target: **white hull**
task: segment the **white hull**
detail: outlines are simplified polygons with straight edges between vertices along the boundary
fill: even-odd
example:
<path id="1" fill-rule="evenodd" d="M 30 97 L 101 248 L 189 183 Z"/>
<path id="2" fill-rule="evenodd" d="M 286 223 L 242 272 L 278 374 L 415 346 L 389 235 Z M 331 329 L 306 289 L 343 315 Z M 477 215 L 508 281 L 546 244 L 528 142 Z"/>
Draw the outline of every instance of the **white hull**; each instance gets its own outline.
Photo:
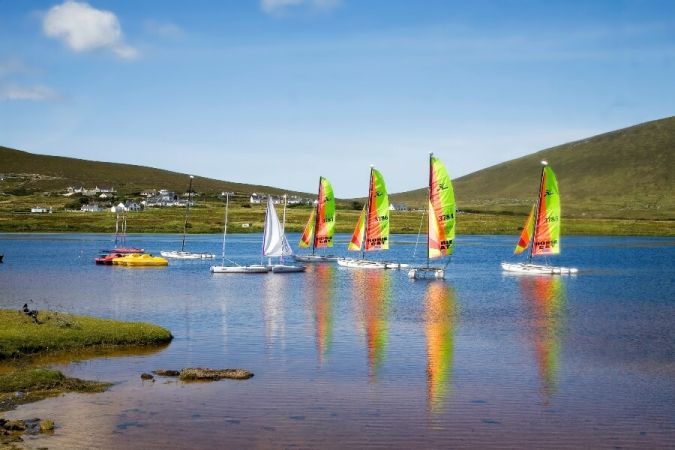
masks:
<path id="1" fill-rule="evenodd" d="M 338 258 L 337 261 L 338 265 L 345 267 L 353 268 L 370 269 L 396 269 L 405 268 L 409 266 L 408 264 L 404 264 L 392 262 L 386 262 L 366 260 L 358 259 Z"/>
<path id="2" fill-rule="evenodd" d="M 523 274 L 575 274 L 579 271 L 577 268 L 561 267 L 552 266 L 521 263 L 501 263 L 502 268 L 504 271 Z"/>
<path id="3" fill-rule="evenodd" d="M 271 266 L 271 271 L 274 273 L 291 273 L 304 272 L 306 269 L 306 267 L 301 265 L 292 265 L 279 264 Z"/>
<path id="4" fill-rule="evenodd" d="M 167 258 L 178 259 L 191 260 L 214 259 L 216 255 L 207 253 L 196 253 L 180 251 L 161 251 L 160 253 L 163 257 Z"/>
<path id="5" fill-rule="evenodd" d="M 412 279 L 444 279 L 444 269 L 440 268 L 426 267 L 421 268 L 414 268 L 410 269 L 408 273 L 408 277 Z"/>
<path id="6" fill-rule="evenodd" d="M 259 265 L 253 265 L 249 266 L 212 266 L 209 270 L 213 273 L 266 273 L 270 271 L 270 267 Z"/>
<path id="7" fill-rule="evenodd" d="M 333 262 L 337 261 L 340 257 L 333 255 L 293 255 L 293 257 L 296 261 L 303 262 L 311 263 L 322 262 Z"/>

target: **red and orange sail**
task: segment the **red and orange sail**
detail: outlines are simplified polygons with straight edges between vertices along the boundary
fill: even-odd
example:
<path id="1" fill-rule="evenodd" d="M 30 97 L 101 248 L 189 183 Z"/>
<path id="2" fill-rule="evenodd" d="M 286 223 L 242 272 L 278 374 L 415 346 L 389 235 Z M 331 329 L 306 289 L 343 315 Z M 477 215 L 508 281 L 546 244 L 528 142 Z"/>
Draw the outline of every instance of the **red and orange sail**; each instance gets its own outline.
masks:
<path id="1" fill-rule="evenodd" d="M 313 209 L 307 222 L 304 229 L 299 242 L 299 248 L 307 248 L 311 246 L 314 233 L 315 223 L 316 223 L 315 218 L 315 210 Z"/>
<path id="2" fill-rule="evenodd" d="M 354 231 L 348 246 L 348 250 L 353 251 L 360 251 L 362 246 L 365 232 L 365 224 L 366 206 L 364 206 L 362 210 L 358 220 Z"/>
<path id="3" fill-rule="evenodd" d="M 529 244 L 533 234 L 534 227 L 534 223 L 535 205 L 533 205 L 529 214 L 527 218 L 518 242 L 514 251 L 514 254 L 520 254 L 529 247 Z"/>
<path id="4" fill-rule="evenodd" d="M 428 244 L 428 252 L 429 258 L 433 258 L 450 255 L 452 252 L 455 235 L 455 203 L 454 192 L 450 178 L 442 162 L 431 154 L 430 159 L 429 186 L 429 214 L 428 231 L 429 235 Z"/>
<path id="5" fill-rule="evenodd" d="M 557 181 L 554 173 L 549 166 L 544 166 L 542 173 L 541 189 L 539 195 L 539 207 L 536 219 L 532 252 L 532 255 L 547 255 L 560 253 L 560 218 L 561 214 L 560 199 Z"/>

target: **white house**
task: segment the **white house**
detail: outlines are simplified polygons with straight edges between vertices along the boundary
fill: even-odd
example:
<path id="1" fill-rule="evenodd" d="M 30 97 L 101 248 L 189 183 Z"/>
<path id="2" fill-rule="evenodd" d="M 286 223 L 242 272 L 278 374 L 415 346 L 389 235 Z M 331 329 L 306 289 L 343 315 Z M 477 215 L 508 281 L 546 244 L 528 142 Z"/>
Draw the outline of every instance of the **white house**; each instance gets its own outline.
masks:
<path id="1" fill-rule="evenodd" d="M 51 208 L 38 207 L 40 206 L 32 208 L 31 209 L 31 213 L 36 213 L 40 214 L 45 213 L 52 213 L 52 208 L 50 207 Z"/>

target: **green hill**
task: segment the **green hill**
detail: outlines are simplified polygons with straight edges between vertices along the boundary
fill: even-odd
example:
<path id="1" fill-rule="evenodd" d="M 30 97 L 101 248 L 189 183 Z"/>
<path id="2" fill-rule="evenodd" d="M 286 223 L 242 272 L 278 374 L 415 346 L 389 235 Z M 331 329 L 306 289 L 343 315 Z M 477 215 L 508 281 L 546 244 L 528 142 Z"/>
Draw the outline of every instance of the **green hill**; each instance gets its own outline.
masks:
<path id="1" fill-rule="evenodd" d="M 39 155 L 0 146 L 0 174 L 6 178 L 0 186 L 4 192 L 29 193 L 48 191 L 64 191 L 68 186 L 101 187 L 113 187 L 121 194 L 128 194 L 148 189 L 166 189 L 178 192 L 187 191 L 188 175 L 170 171 L 134 165 L 93 161 L 57 156 Z M 259 192 L 277 195 L 287 193 L 308 197 L 312 195 L 272 187 L 230 182 L 195 176 L 193 184 L 196 191 L 209 194 L 216 194 L 227 191 L 245 194 Z"/>
<path id="2" fill-rule="evenodd" d="M 546 160 L 557 174 L 562 201 L 564 215 L 570 217 L 665 219 L 675 219 L 675 117 L 669 117 L 550 148 L 530 155 L 499 164 L 459 178 L 453 181 L 459 210 L 526 214 L 535 199 L 539 178 L 541 160 Z M 392 201 L 405 203 L 412 206 L 422 205 L 426 198 L 426 188 L 392 195 Z M 452 161 L 444 161 L 449 166 Z"/>

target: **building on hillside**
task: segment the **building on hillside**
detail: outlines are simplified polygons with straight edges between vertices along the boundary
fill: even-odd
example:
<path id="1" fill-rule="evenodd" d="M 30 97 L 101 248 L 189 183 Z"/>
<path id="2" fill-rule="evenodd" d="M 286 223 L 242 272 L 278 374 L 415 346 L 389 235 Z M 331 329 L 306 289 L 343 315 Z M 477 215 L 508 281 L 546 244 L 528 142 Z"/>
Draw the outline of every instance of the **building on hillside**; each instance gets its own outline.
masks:
<path id="1" fill-rule="evenodd" d="M 94 203 L 92 204 L 85 204 L 81 206 L 80 210 L 83 212 L 99 212 L 103 211 L 103 208 L 98 204 Z"/>
<path id="2" fill-rule="evenodd" d="M 51 207 L 47 208 L 42 207 L 38 206 L 38 207 L 31 208 L 31 213 L 40 214 L 48 213 L 50 214 L 52 213 L 52 209 Z"/>

